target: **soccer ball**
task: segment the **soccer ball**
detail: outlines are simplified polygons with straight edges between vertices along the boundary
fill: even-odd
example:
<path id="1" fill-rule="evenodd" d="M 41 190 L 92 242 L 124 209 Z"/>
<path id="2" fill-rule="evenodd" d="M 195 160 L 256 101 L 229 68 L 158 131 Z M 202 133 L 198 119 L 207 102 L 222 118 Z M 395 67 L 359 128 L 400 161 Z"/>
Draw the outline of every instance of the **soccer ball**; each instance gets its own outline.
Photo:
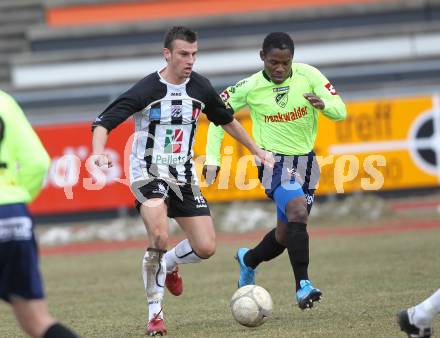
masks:
<path id="1" fill-rule="evenodd" d="M 268 291 L 266 291 L 263 287 L 255 285 L 247 285 L 238 289 L 231 298 L 230 305 L 233 317 L 239 323 L 244 326 L 251 327 L 255 327 L 264 323 L 271 314 L 273 309 L 273 304 L 272 299 Z"/>

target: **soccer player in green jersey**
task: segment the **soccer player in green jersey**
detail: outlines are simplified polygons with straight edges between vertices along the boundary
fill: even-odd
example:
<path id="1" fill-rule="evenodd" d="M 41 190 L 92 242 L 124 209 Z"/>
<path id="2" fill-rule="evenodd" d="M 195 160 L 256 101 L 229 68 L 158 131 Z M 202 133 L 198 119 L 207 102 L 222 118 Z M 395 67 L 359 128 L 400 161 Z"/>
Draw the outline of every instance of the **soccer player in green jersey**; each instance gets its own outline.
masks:
<path id="1" fill-rule="evenodd" d="M 0 259 L 0 298 L 7 302 L 11 305 L 17 320 L 24 332 L 31 337 L 56 338 L 74 338 L 78 336 L 67 328 L 59 323 L 49 314 L 44 294 L 42 281 L 39 269 L 37 245 L 34 234 L 34 223 L 26 204 L 36 198 L 42 187 L 43 181 L 49 167 L 50 159 L 45 149 L 20 108 L 12 97 L 0 91 Z"/>
<path id="2" fill-rule="evenodd" d="M 318 127 L 318 117 L 320 113 L 333 120 L 343 120 L 346 116 L 345 105 L 330 82 L 315 68 L 307 64 L 293 63 L 294 44 L 289 34 L 278 32 L 268 34 L 264 40 L 260 56 L 264 64 L 264 69 L 226 89 L 221 95 L 226 105 L 235 112 L 247 106 L 253 123 L 252 131 L 256 142 L 260 147 L 275 154 L 276 163 L 273 169 L 258 163 L 258 175 L 268 197 L 274 200 L 277 206 L 277 226 L 266 235 L 254 249 L 239 248 L 236 257 L 240 267 L 239 287 L 254 283 L 255 270 L 261 262 L 271 260 L 279 255 L 287 248 L 296 281 L 296 299 L 301 309 L 312 307 L 314 302 L 321 299 L 321 291 L 313 286 L 308 277 L 309 253 L 309 238 L 307 230 L 308 217 L 314 200 L 314 191 L 319 179 L 320 170 L 313 149 Z M 208 181 L 215 179 L 220 166 L 220 150 L 224 131 L 210 123 L 206 151 L 207 157 L 203 172 Z"/>

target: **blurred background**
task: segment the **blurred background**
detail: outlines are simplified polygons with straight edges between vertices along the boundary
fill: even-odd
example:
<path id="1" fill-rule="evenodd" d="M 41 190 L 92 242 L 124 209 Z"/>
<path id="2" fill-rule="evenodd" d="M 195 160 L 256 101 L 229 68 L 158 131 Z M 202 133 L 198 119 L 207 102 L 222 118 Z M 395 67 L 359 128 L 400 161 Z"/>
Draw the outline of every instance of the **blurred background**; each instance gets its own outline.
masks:
<path id="1" fill-rule="evenodd" d="M 111 134 L 108 149 L 117 161 L 115 167 L 106 172 L 108 185 L 91 190 L 83 188 L 92 175 L 87 172 L 86 161 L 91 151 L 91 122 L 109 102 L 141 78 L 165 65 L 161 54 L 164 31 L 172 25 L 187 25 L 198 32 L 200 50 L 195 69 L 208 77 L 218 91 L 261 69 L 259 50 L 266 34 L 273 31 L 289 32 L 295 43 L 294 61 L 312 64 L 327 76 L 348 105 L 348 120 L 337 123 L 321 118 L 316 146 L 317 153 L 323 158 L 322 177 L 316 203 L 312 212 L 312 222 L 321 225 L 369 224 L 397 219 L 418 221 L 422 219 L 440 220 L 440 95 L 440 0 L 274 0 L 270 1 L 254 0 L 161 0 L 0 0 L 0 88 L 10 93 L 18 100 L 52 157 L 52 166 L 43 192 L 31 207 L 40 223 L 53 225 L 40 236 L 44 244 L 97 238 L 124 239 L 144 235 L 144 230 L 134 211 L 133 196 L 121 181 L 125 178 L 123 158 L 124 146 L 134 127 L 129 120 Z M 275 222 L 274 205 L 265 198 L 263 190 L 255 183 L 256 171 L 252 163 L 238 162 L 245 151 L 227 137 L 223 145 L 234 147 L 228 163 L 232 173 L 226 185 L 215 184 L 204 190 L 220 230 L 241 232 L 263 227 L 271 227 Z M 203 158 L 207 121 L 202 120 L 197 134 L 196 157 Z M 246 110 L 236 115 L 249 130 L 251 125 Z M 237 189 L 238 183 L 245 184 L 245 190 Z"/>

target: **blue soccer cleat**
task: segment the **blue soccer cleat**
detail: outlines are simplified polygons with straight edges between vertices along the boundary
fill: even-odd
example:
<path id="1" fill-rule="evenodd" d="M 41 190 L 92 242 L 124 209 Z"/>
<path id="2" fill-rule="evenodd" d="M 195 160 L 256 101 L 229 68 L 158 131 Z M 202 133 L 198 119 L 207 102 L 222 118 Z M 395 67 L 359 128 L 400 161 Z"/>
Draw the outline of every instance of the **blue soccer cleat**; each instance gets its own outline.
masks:
<path id="1" fill-rule="evenodd" d="M 301 280 L 300 283 L 300 288 L 296 293 L 296 299 L 298 303 L 298 306 L 303 310 L 308 308 L 312 308 L 314 302 L 318 302 L 322 299 L 322 294 L 320 290 L 316 288 L 314 288 L 309 280 Z"/>
<path id="2" fill-rule="evenodd" d="M 238 288 L 240 288 L 247 285 L 254 285 L 255 283 L 255 272 L 256 270 L 249 267 L 245 265 L 244 260 L 244 258 L 245 254 L 250 250 L 247 248 L 239 248 L 237 251 L 235 258 L 239 264 L 240 269 L 240 273 L 238 283 Z"/>

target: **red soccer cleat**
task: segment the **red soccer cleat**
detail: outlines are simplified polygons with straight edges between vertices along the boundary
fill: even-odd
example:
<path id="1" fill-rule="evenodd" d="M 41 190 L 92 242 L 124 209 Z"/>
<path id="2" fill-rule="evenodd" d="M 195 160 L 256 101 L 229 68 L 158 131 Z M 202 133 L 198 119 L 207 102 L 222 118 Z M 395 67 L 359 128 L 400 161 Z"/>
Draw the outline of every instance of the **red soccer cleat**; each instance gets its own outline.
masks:
<path id="1" fill-rule="evenodd" d="M 162 336 L 167 335 L 167 331 L 164 324 L 164 320 L 157 315 L 155 314 L 153 318 L 148 322 L 146 335 L 151 336 Z"/>
<path id="2" fill-rule="evenodd" d="M 178 271 L 178 267 L 176 267 L 172 272 L 167 274 L 166 277 L 165 284 L 170 293 L 174 295 L 175 296 L 179 296 L 182 294 L 183 290 L 183 282 L 182 278 L 179 274 Z"/>

